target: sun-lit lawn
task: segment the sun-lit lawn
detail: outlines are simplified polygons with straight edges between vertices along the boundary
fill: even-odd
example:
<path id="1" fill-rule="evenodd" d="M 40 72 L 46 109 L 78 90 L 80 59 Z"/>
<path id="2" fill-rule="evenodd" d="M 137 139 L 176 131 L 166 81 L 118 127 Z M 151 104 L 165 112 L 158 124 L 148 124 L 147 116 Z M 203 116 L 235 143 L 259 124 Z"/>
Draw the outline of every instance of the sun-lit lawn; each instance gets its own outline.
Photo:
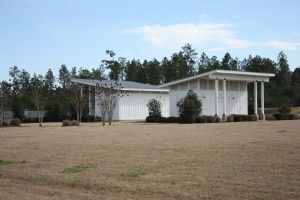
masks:
<path id="1" fill-rule="evenodd" d="M 47 123 L 41 128 L 36 124 L 24 124 L 20 127 L 4 128 L 0 130 L 0 199 L 300 199 L 300 120 L 292 121 L 271 121 L 207 124 L 152 124 L 124 122 L 117 122 L 110 126 L 102 126 L 98 123 L 84 123 L 79 127 L 62 127 L 60 123 Z"/>

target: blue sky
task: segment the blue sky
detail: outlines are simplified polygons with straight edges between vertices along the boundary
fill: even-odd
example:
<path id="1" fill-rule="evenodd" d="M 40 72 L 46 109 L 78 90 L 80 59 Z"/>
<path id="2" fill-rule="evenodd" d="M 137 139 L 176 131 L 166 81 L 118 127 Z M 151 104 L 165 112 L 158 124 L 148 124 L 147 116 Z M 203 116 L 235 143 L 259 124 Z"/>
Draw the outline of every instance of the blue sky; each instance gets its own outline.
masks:
<path id="1" fill-rule="evenodd" d="M 66 64 L 69 69 L 73 67 L 89 69 L 97 68 L 103 59 L 108 59 L 105 50 L 112 50 L 116 53 L 116 57 L 125 57 L 129 60 L 135 59 L 148 60 L 155 58 L 160 60 L 164 57 L 169 57 L 174 53 L 180 51 L 183 44 L 190 43 L 200 55 L 203 51 L 210 57 L 216 55 L 220 61 L 227 51 L 233 57 L 237 57 L 241 60 L 250 56 L 260 55 L 276 61 L 280 51 L 284 51 L 288 58 L 290 69 L 293 70 L 300 65 L 300 19 L 299 14 L 300 0 L 266 0 L 238 1 L 226 0 L 222 1 L 206 0 L 120 0 L 13 0 L 0 0 L 0 81 L 9 79 L 8 72 L 10 67 L 15 65 L 31 74 L 35 73 L 44 75 L 50 67 L 56 76 L 61 65 Z"/>

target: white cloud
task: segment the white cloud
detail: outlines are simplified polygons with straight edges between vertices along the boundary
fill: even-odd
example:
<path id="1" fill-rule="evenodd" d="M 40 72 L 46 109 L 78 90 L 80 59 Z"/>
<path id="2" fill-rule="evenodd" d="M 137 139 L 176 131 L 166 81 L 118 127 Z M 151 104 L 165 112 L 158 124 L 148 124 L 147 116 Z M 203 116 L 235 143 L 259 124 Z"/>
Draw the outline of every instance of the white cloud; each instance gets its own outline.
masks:
<path id="1" fill-rule="evenodd" d="M 200 14 L 200 19 L 203 20 L 209 17 L 208 16 L 207 14 L 202 14 L 201 16 Z"/>
<path id="2" fill-rule="evenodd" d="M 196 46 L 209 44 L 220 45 L 226 45 L 221 48 L 228 49 L 233 49 L 249 47 L 251 43 L 247 41 L 239 40 L 234 38 L 234 31 L 228 29 L 233 26 L 229 24 L 213 24 L 209 23 L 197 24 L 190 23 L 188 24 L 179 24 L 164 26 L 158 25 L 154 26 L 150 26 L 146 25 L 135 29 L 125 31 L 126 33 L 142 35 L 143 40 L 147 42 L 156 47 L 172 48 L 174 47 L 178 48 L 187 43 L 189 43 Z"/>
<path id="3" fill-rule="evenodd" d="M 235 18 L 239 19 L 241 16 L 239 14 L 235 14 Z"/>
<path id="4" fill-rule="evenodd" d="M 266 46 L 267 46 L 280 49 L 285 50 L 296 50 L 300 48 L 300 43 L 291 43 L 279 41 L 268 41 L 266 42 Z"/>

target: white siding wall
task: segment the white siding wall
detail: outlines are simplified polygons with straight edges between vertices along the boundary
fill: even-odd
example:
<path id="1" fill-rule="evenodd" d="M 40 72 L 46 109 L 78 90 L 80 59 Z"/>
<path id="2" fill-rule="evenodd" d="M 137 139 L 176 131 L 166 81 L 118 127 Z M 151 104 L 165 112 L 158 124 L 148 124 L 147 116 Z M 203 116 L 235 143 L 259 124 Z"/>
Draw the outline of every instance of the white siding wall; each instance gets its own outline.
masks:
<path id="1" fill-rule="evenodd" d="M 231 81 L 227 81 L 226 98 L 227 109 L 225 115 L 236 114 L 248 114 L 248 104 L 247 97 L 248 99 L 247 89 L 244 82 Z M 202 102 L 202 115 L 215 115 L 215 100 L 214 81 L 200 80 L 200 86 L 196 88 L 194 81 L 192 89 L 196 92 L 199 98 Z M 178 109 L 176 104 L 180 99 L 186 96 L 188 90 L 182 90 L 180 86 L 179 87 L 181 89 L 176 89 L 176 86 L 170 89 L 170 116 L 179 116 Z M 220 116 L 225 113 L 223 113 L 223 93 L 222 80 L 219 80 L 219 97 L 218 101 L 219 111 L 218 115 Z"/>
<path id="2" fill-rule="evenodd" d="M 160 101 L 162 105 L 162 116 L 167 117 L 169 116 L 169 94 L 165 92 L 157 92 L 131 91 L 127 93 L 129 94 L 121 98 L 115 111 L 114 114 L 113 120 L 145 120 L 145 119 L 148 115 L 148 109 L 146 105 L 147 105 L 150 99 L 156 99 Z M 96 114 L 97 116 L 101 116 L 99 108 L 97 106 L 96 110 Z"/>

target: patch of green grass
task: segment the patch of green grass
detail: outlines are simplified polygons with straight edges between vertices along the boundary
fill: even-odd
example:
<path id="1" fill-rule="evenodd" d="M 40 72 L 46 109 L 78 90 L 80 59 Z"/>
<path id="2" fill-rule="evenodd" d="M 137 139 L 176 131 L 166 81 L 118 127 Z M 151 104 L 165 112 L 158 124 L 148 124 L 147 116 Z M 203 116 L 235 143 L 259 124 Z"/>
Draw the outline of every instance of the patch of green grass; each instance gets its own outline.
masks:
<path id="1" fill-rule="evenodd" d="M 128 173 L 124 173 L 119 175 L 120 177 L 125 178 L 138 178 L 144 175 L 148 174 L 148 173 L 144 171 L 139 170 L 134 172 Z"/>
<path id="2" fill-rule="evenodd" d="M 92 164 L 88 164 L 86 165 L 78 165 L 74 167 L 70 168 L 67 168 L 61 171 L 60 173 L 76 173 L 84 171 L 90 168 L 93 168 L 97 166 Z"/>
<path id="3" fill-rule="evenodd" d="M 1 169 L 0 170 L 0 174 L 5 172 L 5 170 Z"/>
<path id="4" fill-rule="evenodd" d="M 277 132 L 283 132 L 281 133 L 285 132 L 289 132 L 285 130 L 281 130 Z"/>
<path id="5" fill-rule="evenodd" d="M 0 165 L 4 165 L 15 164 L 15 162 L 8 161 L 2 160 L 0 160 Z"/>

